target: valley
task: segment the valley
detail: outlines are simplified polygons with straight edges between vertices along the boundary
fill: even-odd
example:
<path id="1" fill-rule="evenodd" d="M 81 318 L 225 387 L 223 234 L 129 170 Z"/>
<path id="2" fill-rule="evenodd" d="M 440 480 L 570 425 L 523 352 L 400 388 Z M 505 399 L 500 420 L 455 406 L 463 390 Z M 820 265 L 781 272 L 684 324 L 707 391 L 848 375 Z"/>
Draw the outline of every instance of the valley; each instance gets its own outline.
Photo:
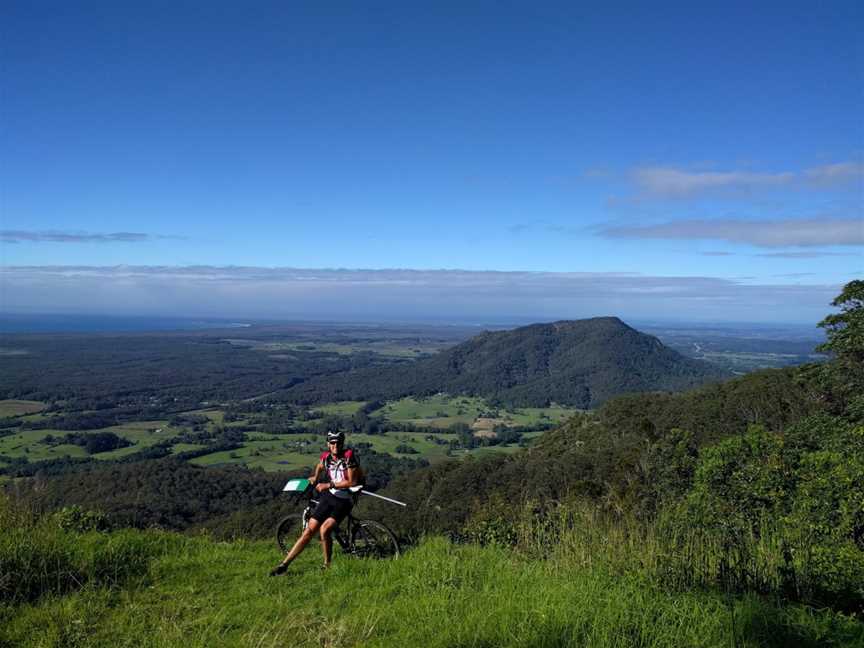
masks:
<path id="1" fill-rule="evenodd" d="M 61 472 L 83 462 L 135 461 L 173 455 L 202 466 L 243 466 L 270 471 L 306 471 L 318 450 L 322 430 L 335 426 L 348 430 L 352 445 L 394 458 L 434 464 L 446 459 L 513 451 L 531 444 L 539 435 L 600 402 L 599 395 L 697 384 L 702 378 L 663 383 L 681 370 L 668 363 L 692 362 L 670 355 L 651 368 L 632 366 L 632 358 L 661 347 L 614 318 L 514 329 L 494 326 L 478 337 L 472 326 L 297 323 L 253 323 L 239 327 L 154 332 L 5 334 L 3 347 L 13 351 L 0 358 L 0 466 L 0 475 L 33 474 L 42 468 Z M 808 360 L 811 341 L 796 330 L 722 329 L 693 326 L 648 329 L 685 356 L 711 361 L 692 368 L 714 378 L 766 365 Z M 608 370 L 595 353 L 605 345 L 605 353 L 615 355 Z M 85 436 L 99 434 L 103 443 L 88 445 Z M 578 348 L 580 339 L 593 340 L 576 352 L 558 350 Z M 632 375 L 648 376 L 649 382 L 633 382 Z M 566 342 L 555 342 L 562 335 L 576 335 Z"/>
<path id="2" fill-rule="evenodd" d="M 98 461 L 113 461 L 158 448 L 165 455 L 190 456 L 191 463 L 204 466 L 239 465 L 271 471 L 294 472 L 308 470 L 322 450 L 321 433 L 324 428 L 334 426 L 350 429 L 349 444 L 362 452 L 367 449 L 396 458 L 420 459 L 432 463 L 447 459 L 496 451 L 511 451 L 528 445 L 544 431 L 570 418 L 577 410 L 565 407 L 498 409 L 479 398 L 438 395 L 427 398 L 407 398 L 384 403 L 370 414 L 357 415 L 367 403 L 354 401 L 331 403 L 309 408 L 284 408 L 268 402 L 255 406 L 247 402 L 239 413 L 229 405 L 179 412 L 168 418 L 131 422 L 75 433 L 90 435 L 109 433 L 129 443 L 123 447 L 91 454 L 80 445 L 62 440 L 71 432 L 51 427 L 51 416 L 22 415 L 17 426 L 4 428 L 0 437 L 0 469 L 14 470 L 14 466 L 40 461 L 91 458 Z M 0 410 L 11 411 L 18 407 L 15 401 L 0 401 Z M 44 409 L 48 405 L 31 401 L 28 409 Z M 229 448 L 223 448 L 225 437 L 235 439 Z M 40 425 L 39 429 L 25 429 L 32 424 Z"/>

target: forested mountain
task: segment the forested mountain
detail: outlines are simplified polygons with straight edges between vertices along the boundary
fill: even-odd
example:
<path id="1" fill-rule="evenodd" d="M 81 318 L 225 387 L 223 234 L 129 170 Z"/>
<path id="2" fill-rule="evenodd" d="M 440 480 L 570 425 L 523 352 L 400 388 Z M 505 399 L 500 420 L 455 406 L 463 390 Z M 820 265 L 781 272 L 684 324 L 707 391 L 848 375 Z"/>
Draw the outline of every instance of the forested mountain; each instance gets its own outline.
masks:
<path id="1" fill-rule="evenodd" d="M 407 395 L 427 395 L 439 392 L 480 396 L 510 406 L 545 406 L 552 402 L 583 408 L 593 408 L 615 395 L 634 392 L 661 391 L 678 391 L 723 378 L 725 373 L 707 363 L 689 359 L 663 345 L 657 338 L 643 334 L 613 316 L 591 319 L 530 325 L 509 331 L 486 332 L 436 355 L 410 364 L 366 369 L 308 381 L 284 392 L 289 400 L 306 403 L 356 399 L 361 400 L 398 398 Z"/>

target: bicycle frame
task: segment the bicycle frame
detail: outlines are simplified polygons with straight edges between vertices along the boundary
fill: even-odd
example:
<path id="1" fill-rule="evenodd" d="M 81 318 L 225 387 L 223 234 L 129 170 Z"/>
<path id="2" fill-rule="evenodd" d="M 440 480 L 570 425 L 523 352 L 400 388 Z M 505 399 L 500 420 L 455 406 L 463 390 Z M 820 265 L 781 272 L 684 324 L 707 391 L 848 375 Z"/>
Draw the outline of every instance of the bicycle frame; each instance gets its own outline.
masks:
<path id="1" fill-rule="evenodd" d="M 344 536 L 341 527 L 341 522 L 337 524 L 333 531 L 332 536 L 344 551 L 350 551 L 350 541 L 346 537 L 350 539 L 353 535 L 356 520 L 350 511 L 342 522 L 347 522 Z M 305 530 L 312 513 L 320 501 L 315 498 L 313 494 L 310 494 L 308 502 L 302 513 L 302 528 Z"/>
<path id="2" fill-rule="evenodd" d="M 349 511 L 345 518 L 332 531 L 332 536 L 345 554 L 362 557 L 398 557 L 400 550 L 398 540 L 391 530 L 378 521 L 353 517 L 353 512 Z M 304 498 L 306 502 L 302 512 L 290 514 L 281 520 L 277 526 L 276 537 L 281 551 L 287 552 L 292 543 L 287 535 L 292 526 L 299 525 L 304 530 L 308 527 L 310 516 L 321 500 L 313 487 L 308 484 L 304 490 L 292 490 L 287 488 L 295 498 L 295 506 L 299 498 Z M 363 486 L 351 488 L 356 503 Z"/>

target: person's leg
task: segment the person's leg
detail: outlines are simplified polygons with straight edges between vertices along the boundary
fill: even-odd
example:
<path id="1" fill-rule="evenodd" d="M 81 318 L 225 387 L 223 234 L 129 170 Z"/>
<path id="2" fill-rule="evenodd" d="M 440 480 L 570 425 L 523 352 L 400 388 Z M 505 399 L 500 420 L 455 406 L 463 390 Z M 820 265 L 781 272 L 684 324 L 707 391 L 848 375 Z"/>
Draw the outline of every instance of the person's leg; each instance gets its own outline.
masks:
<path id="1" fill-rule="evenodd" d="M 289 564 L 300 554 L 311 539 L 316 533 L 321 523 L 316 519 L 310 518 L 306 527 L 303 532 L 280 564 L 286 566 Z"/>
<path id="2" fill-rule="evenodd" d="M 336 519 L 329 517 L 320 525 L 320 537 L 324 561 L 324 567 L 326 568 L 330 566 L 332 554 L 332 532 L 338 523 Z"/>

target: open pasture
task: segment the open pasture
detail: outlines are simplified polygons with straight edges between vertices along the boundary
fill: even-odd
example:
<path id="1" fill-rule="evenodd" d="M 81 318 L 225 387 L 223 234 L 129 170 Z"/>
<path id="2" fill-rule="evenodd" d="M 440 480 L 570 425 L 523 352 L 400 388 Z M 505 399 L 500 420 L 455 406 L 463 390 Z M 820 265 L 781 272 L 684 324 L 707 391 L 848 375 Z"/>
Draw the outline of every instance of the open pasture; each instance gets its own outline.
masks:
<path id="1" fill-rule="evenodd" d="M 55 429 L 25 430 L 0 438 L 0 454 L 12 457 L 25 457 L 32 461 L 70 457 L 88 457 L 87 451 L 83 447 L 73 444 L 63 444 L 52 446 L 42 442 L 47 436 L 62 437 L 69 433 L 82 434 L 93 434 L 101 432 L 111 432 L 131 442 L 130 446 L 92 455 L 96 459 L 115 459 L 131 454 L 175 436 L 178 431 L 167 426 L 166 420 L 136 422 L 99 429 L 75 432 Z"/>
<path id="2" fill-rule="evenodd" d="M 69 457 L 86 457 L 87 453 L 82 447 L 71 444 L 52 446 L 40 442 L 48 435 L 61 436 L 66 434 L 66 431 L 50 430 L 26 430 L 0 438 L 0 455 L 11 457 L 25 457 L 30 461 L 36 461 Z"/>
<path id="3" fill-rule="evenodd" d="M 433 340 L 419 340 L 415 338 L 402 339 L 397 337 L 378 339 L 328 340 L 317 339 L 299 340 L 282 340 L 278 341 L 243 339 L 226 339 L 230 344 L 269 354 L 276 354 L 289 352 L 324 353 L 345 356 L 360 353 L 370 353 L 393 360 L 410 360 L 436 353 L 453 345 L 451 341 Z"/>
<path id="4" fill-rule="evenodd" d="M 346 341 L 338 342 L 308 341 L 292 343 L 286 343 L 282 348 L 301 351 L 315 351 L 336 353 L 344 355 L 359 353 L 372 353 L 382 356 L 397 359 L 412 359 L 422 356 L 436 353 L 445 348 L 452 346 L 452 342 L 433 340 L 403 339 L 397 337 L 391 338 Z"/>
<path id="5" fill-rule="evenodd" d="M 567 420 L 576 414 L 581 410 L 555 405 L 545 408 L 519 408 L 512 410 L 502 410 L 502 417 L 506 420 L 509 425 L 522 426 L 528 427 L 536 425 L 553 424 L 557 425 Z"/>
<path id="6" fill-rule="evenodd" d="M 446 458 L 449 445 L 435 443 L 427 437 L 449 442 L 456 437 L 452 434 L 437 434 L 392 432 L 384 435 L 373 435 L 357 434 L 349 435 L 347 440 L 348 444 L 370 443 L 375 451 L 388 454 L 397 457 L 422 458 L 434 463 Z M 395 450 L 400 446 L 407 446 L 416 450 L 418 454 L 410 453 L 402 454 Z M 362 451 L 358 454 L 362 458 Z"/>
<path id="7" fill-rule="evenodd" d="M 576 414 L 579 410 L 555 405 L 545 408 L 521 408 L 511 409 L 497 408 L 478 397 L 454 396 L 443 394 L 437 394 L 428 398 L 408 397 L 389 402 L 374 414 L 395 423 L 404 423 L 433 428 L 447 428 L 456 423 L 472 425 L 479 419 L 487 419 L 501 425 L 525 427 L 559 424 Z M 480 428 L 489 427 L 483 425 L 481 420 Z"/>
<path id="8" fill-rule="evenodd" d="M 202 416 L 208 418 L 212 424 L 223 424 L 225 414 L 223 410 L 216 408 L 207 408 L 205 409 L 191 410 L 180 413 L 181 416 L 187 415 L 188 416 Z"/>
<path id="9" fill-rule="evenodd" d="M 185 443 L 178 443 L 173 445 L 171 451 L 172 454 L 177 454 L 187 452 L 200 450 L 204 448 L 205 446 L 197 444 Z"/>
<path id="10" fill-rule="evenodd" d="M 176 435 L 179 431 L 168 426 L 165 420 L 159 421 L 147 421 L 127 423 L 122 425 L 108 427 L 102 430 L 96 430 L 92 432 L 111 432 L 133 443 L 131 446 L 93 455 L 96 459 L 114 459 L 138 452 Z"/>
<path id="11" fill-rule="evenodd" d="M 325 448 L 322 438 L 311 435 L 269 435 L 261 433 L 252 433 L 242 447 L 235 450 L 215 452 L 204 456 L 192 459 L 191 463 L 206 466 L 240 464 L 271 471 L 311 470 Z M 430 436 L 423 433 L 393 433 L 384 435 L 348 434 L 347 446 L 355 446 L 362 443 L 369 443 L 375 451 L 397 457 L 424 458 L 432 462 L 439 461 L 446 458 L 448 445 L 435 443 L 424 437 Z M 411 453 L 402 454 L 396 451 L 397 446 L 406 445 L 417 450 L 417 454 Z M 455 435 L 438 434 L 433 436 L 449 442 Z M 362 463 L 362 448 L 357 452 Z"/>
<path id="12" fill-rule="evenodd" d="M 321 436 L 307 435 L 274 435 L 263 433 L 250 433 L 242 447 L 234 450 L 216 452 L 189 460 L 194 464 L 205 466 L 228 465 L 243 465 L 268 471 L 311 471 L 318 459 L 319 454 L 326 449 Z M 449 442 L 456 438 L 456 434 L 415 432 L 392 432 L 384 435 L 347 434 L 348 447 L 355 447 L 369 443 L 374 451 L 392 456 L 426 460 L 433 464 L 451 457 L 515 451 L 520 446 L 513 444 L 451 452 Z M 417 453 L 399 452 L 400 446 L 413 448 Z M 529 440 L 543 433 L 537 432 L 524 435 Z M 363 451 L 360 447 L 358 454 L 362 465 Z"/>
<path id="13" fill-rule="evenodd" d="M 298 437 L 292 435 L 269 440 L 247 441 L 242 447 L 235 450 L 215 452 L 201 457 L 194 458 L 190 462 L 197 465 L 206 466 L 229 465 L 245 465 L 252 468 L 260 468 L 267 471 L 288 471 L 293 472 L 305 470 L 311 471 L 317 460 L 319 448 L 310 443 L 307 449 L 297 444 Z"/>
<path id="14" fill-rule="evenodd" d="M 0 400 L 0 417 L 8 417 L 25 415 L 30 414 L 34 414 L 46 409 L 47 404 L 40 401 L 7 399 L 9 400 Z"/>
<path id="15" fill-rule="evenodd" d="M 395 423 L 408 423 L 414 425 L 441 428 L 445 428 L 456 423 L 464 423 L 469 425 L 482 413 L 486 412 L 488 408 L 484 399 L 480 398 L 459 396 L 453 397 L 443 394 L 437 394 L 428 398 L 408 397 L 389 402 L 374 414 Z"/>
<path id="16" fill-rule="evenodd" d="M 391 432 L 379 435 L 349 434 L 349 444 L 369 443 L 375 451 L 397 457 L 419 458 L 435 463 L 452 456 L 514 450 L 516 445 L 451 452 L 449 442 L 455 438 L 453 434 L 441 432 L 455 423 L 478 427 L 481 432 L 492 433 L 492 424 L 531 426 L 560 422 L 576 411 L 564 408 L 529 408 L 514 410 L 494 409 L 482 398 L 438 394 L 427 398 L 410 397 L 389 402 L 371 415 L 384 418 L 397 425 L 403 423 L 416 425 L 422 431 L 412 432 Z M 321 437 L 312 434 L 278 435 L 262 432 L 249 431 L 242 447 L 232 451 L 218 451 L 190 460 L 197 465 L 241 464 L 270 471 L 286 471 L 307 470 L 314 464 L 315 456 L 325 448 Z M 50 446 L 42 442 L 46 436 L 64 437 L 69 431 L 54 429 L 20 431 L 0 439 L 0 454 L 9 457 L 25 457 L 32 461 L 70 457 L 87 457 L 84 447 L 71 444 Z M 182 429 L 170 426 L 167 419 L 132 422 L 100 429 L 76 432 L 80 434 L 111 432 L 131 442 L 130 446 L 92 455 L 95 459 L 106 460 L 118 459 L 138 452 L 177 435 Z M 350 417 L 365 405 L 364 401 L 342 401 L 320 405 L 313 410 L 321 414 Z M 224 411 L 216 406 L 185 411 L 183 415 L 202 416 L 209 420 L 208 427 L 224 424 Z M 206 445 L 182 443 L 171 449 L 174 454 L 205 449 Z M 316 420 L 296 420 L 291 424 L 301 428 L 315 424 Z M 411 448 L 417 452 L 396 452 L 400 446 Z M 23 415 L 27 418 L 44 415 L 34 413 Z M 32 401 L 31 411 L 42 404 Z M 497 414 L 496 419 L 483 415 Z M 20 410 L 25 408 L 17 401 Z"/>
<path id="17" fill-rule="evenodd" d="M 330 403 L 311 408 L 312 412 L 319 412 L 325 415 L 352 416 L 362 407 L 365 405 L 365 401 L 339 401 L 341 402 Z"/>

